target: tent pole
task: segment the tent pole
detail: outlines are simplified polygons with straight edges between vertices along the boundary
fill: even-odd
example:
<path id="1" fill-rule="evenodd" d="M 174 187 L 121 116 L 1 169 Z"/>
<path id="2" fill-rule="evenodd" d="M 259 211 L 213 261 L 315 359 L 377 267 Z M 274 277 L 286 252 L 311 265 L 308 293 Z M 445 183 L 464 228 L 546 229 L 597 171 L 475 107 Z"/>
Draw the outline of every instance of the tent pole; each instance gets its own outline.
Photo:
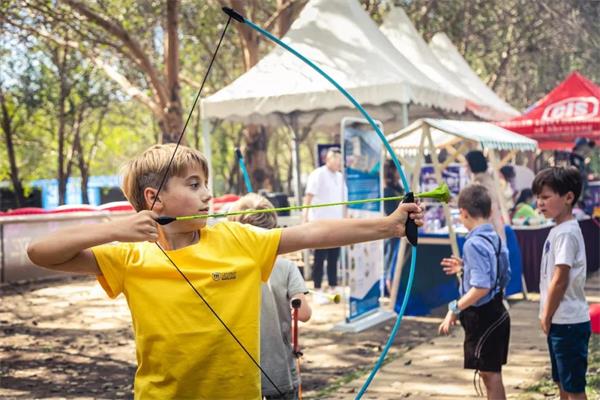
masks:
<path id="1" fill-rule="evenodd" d="M 502 216 L 504 223 L 510 225 L 510 220 L 506 203 L 503 195 L 500 188 L 499 170 L 500 166 L 498 160 L 496 149 L 490 148 L 488 152 L 488 156 L 492 169 L 492 174 L 494 179 L 496 190 L 496 195 L 499 201 L 500 208 Z"/>
<path id="2" fill-rule="evenodd" d="M 205 118 L 202 118 L 201 129 L 202 129 L 203 145 L 203 152 L 205 157 L 207 161 L 209 172 L 208 183 L 208 187 L 210 191 L 214 197 L 213 176 L 212 161 L 211 138 L 211 125 L 209 120 Z"/>
<path id="3" fill-rule="evenodd" d="M 290 117 L 289 126 L 292 132 L 293 139 L 292 142 L 292 154 L 293 170 L 295 190 L 295 200 L 297 205 L 302 205 L 301 188 L 300 175 L 301 177 L 300 158 L 300 142 L 298 134 L 298 126 L 297 119 L 295 115 L 291 114 Z"/>
<path id="4" fill-rule="evenodd" d="M 423 133 L 427 140 L 430 154 L 434 168 L 434 172 L 439 185 L 444 182 L 442 174 L 442 168 L 438 160 L 436 149 L 432 138 L 429 125 L 425 124 L 424 126 Z M 460 254 L 457 242 L 457 236 L 454 227 L 449 207 L 447 203 L 442 203 L 444 213 L 448 229 L 451 251 L 454 256 L 459 257 Z"/>
<path id="5" fill-rule="evenodd" d="M 396 261 L 396 266 L 391 287 L 390 299 L 391 301 L 391 308 L 393 311 L 397 300 L 400 281 L 403 268 L 406 256 L 405 255 L 407 251 L 408 242 L 404 236 L 400 241 L 399 245 L 399 249 Z M 412 171 L 412 182 L 411 187 L 413 191 L 418 191 L 420 187 L 420 179 L 421 167 L 423 159 L 425 140 L 425 135 L 422 133 L 420 140 L 417 155 L 415 159 L 415 163 L 412 167 L 405 163 L 405 171 Z M 424 122 L 423 120 L 421 127 L 423 126 Z"/>
<path id="6" fill-rule="evenodd" d="M 409 122 L 408 113 L 408 103 L 401 103 L 402 109 L 402 126 L 403 128 L 407 127 Z"/>

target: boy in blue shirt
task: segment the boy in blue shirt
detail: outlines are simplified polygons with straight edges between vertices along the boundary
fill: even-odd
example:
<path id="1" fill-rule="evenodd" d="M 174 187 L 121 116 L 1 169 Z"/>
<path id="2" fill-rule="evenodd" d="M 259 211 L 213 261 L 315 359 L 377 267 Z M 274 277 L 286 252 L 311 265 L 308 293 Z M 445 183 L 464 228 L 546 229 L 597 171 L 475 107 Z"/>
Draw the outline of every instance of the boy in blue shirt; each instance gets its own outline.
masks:
<path id="1" fill-rule="evenodd" d="M 503 294 L 510 277 L 510 269 L 507 249 L 490 222 L 491 206 L 491 198 L 485 186 L 475 184 L 467 187 L 460 192 L 458 202 L 462 223 L 470 231 L 463 248 L 463 259 L 453 258 L 444 258 L 441 264 L 447 274 L 459 273 L 462 264 L 464 270 L 459 290 L 460 298 L 449 303 L 449 310 L 444 320 L 439 327 L 439 333 L 448 334 L 452 325 L 459 319 L 465 331 L 464 350 L 464 369 L 475 369 L 475 374 L 479 372 L 486 388 L 488 399 L 506 399 L 501 372 L 502 367 L 507 361 L 510 331 L 510 317 L 503 303 Z"/>
<path id="2" fill-rule="evenodd" d="M 572 214 L 572 210 L 582 191 L 582 180 L 578 170 L 572 167 L 566 168 L 553 167 L 540 171 L 535 178 L 533 184 L 533 191 L 537 196 L 537 206 L 546 218 L 552 218 L 556 224 L 549 233 L 545 243 L 541 262 L 540 281 L 540 312 L 539 316 L 542 330 L 546 334 L 552 366 L 552 377 L 560 389 L 560 399 L 586 399 L 585 389 L 589 339 L 591 334 L 590 315 L 584 292 L 586 277 L 586 259 L 584 239 L 578 223 Z"/>

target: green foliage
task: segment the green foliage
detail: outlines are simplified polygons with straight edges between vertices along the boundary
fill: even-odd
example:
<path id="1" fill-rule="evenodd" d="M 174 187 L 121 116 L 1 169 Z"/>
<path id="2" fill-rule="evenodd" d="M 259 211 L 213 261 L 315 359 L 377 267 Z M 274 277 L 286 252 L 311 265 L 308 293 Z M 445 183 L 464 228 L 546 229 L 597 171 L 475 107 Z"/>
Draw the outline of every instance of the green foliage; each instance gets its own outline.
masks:
<path id="1" fill-rule="evenodd" d="M 571 72 L 577 70 L 595 82 L 600 82 L 600 70 L 597 66 L 600 59 L 600 30 L 597 25 L 600 18 L 600 2 L 595 1 L 579 0 L 565 2 L 538 0 L 508 0 L 504 1 L 474 0 L 438 1 L 434 0 L 404 1 L 404 7 L 416 27 L 428 41 L 436 32 L 445 32 L 477 73 L 496 91 L 510 103 L 521 109 L 532 104 L 553 88 Z"/>

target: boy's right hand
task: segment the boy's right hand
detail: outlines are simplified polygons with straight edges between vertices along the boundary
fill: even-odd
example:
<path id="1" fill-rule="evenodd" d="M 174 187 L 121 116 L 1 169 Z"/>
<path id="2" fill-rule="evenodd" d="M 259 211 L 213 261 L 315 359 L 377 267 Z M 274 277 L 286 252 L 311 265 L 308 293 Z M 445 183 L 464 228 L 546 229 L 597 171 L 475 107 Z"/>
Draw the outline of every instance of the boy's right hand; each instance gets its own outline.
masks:
<path id="1" fill-rule="evenodd" d="M 455 314 L 450 311 L 448 311 L 446 316 L 442 323 L 439 325 L 438 330 L 438 334 L 442 335 L 449 335 L 453 326 L 456 325 L 456 322 L 458 318 Z"/>
<path id="2" fill-rule="evenodd" d="M 454 256 L 449 257 L 451 258 L 444 258 L 440 263 L 443 268 L 443 270 L 446 274 L 447 275 L 452 275 L 460 273 L 462 271 L 462 267 L 463 263 L 461 258 Z"/>
<path id="3" fill-rule="evenodd" d="M 115 233 L 116 241 L 123 242 L 138 242 L 147 241 L 154 242 L 158 240 L 158 224 L 155 219 L 159 217 L 156 212 L 148 210 L 143 210 L 134 215 L 120 219 L 115 221 Z"/>

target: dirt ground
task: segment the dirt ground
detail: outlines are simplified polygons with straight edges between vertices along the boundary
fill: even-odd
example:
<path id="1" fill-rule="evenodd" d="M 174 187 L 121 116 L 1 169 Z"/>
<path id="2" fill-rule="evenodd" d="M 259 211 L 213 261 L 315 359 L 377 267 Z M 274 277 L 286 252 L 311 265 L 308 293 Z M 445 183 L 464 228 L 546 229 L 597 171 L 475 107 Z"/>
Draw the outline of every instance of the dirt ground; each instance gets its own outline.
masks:
<path id="1" fill-rule="evenodd" d="M 125 300 L 122 296 L 115 300 L 109 300 L 93 278 L 80 277 L 41 282 L 1 286 L 0 324 L 2 333 L 0 343 L 0 398 L 13 399 L 127 399 L 132 398 L 132 385 L 135 368 L 135 352 L 129 314 Z M 344 320 L 344 306 L 331 304 L 321 305 L 313 304 L 313 320 L 300 326 L 300 345 L 303 352 L 302 367 L 303 390 L 306 398 L 320 397 L 324 390 L 332 390 L 355 373 L 369 370 L 379 355 L 393 325 L 393 320 L 358 334 L 344 334 L 332 332 L 331 327 Z M 440 318 L 414 318 L 408 317 L 404 321 L 388 357 L 393 359 L 413 347 L 431 340 L 435 335 Z"/>

